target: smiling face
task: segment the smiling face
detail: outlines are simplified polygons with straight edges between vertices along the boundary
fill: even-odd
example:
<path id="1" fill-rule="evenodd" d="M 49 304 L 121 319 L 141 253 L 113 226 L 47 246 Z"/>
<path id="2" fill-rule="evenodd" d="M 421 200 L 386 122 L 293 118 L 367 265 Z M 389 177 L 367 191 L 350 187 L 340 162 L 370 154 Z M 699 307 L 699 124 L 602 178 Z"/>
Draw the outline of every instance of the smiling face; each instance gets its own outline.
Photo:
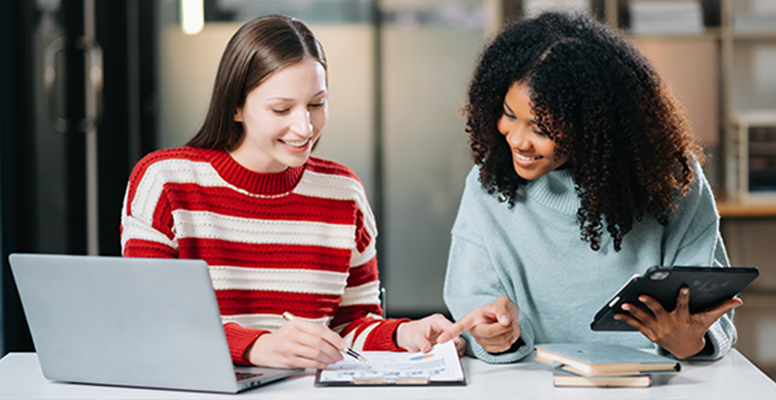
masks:
<path id="1" fill-rule="evenodd" d="M 503 113 L 499 119 L 497 125 L 499 132 L 505 137 L 512 154 L 514 169 L 519 176 L 527 180 L 533 180 L 545 175 L 562 165 L 568 160 L 568 153 L 560 158 L 555 155 L 555 142 L 538 130 L 532 108 L 532 103 L 530 97 L 530 88 L 526 83 L 518 81 L 512 84 L 505 97 L 503 105 Z"/>
<path id="2" fill-rule="evenodd" d="M 244 134 L 239 144 L 230 153 L 235 160 L 247 169 L 261 173 L 279 173 L 289 168 L 303 165 L 309 157 L 314 143 L 319 137 L 327 121 L 328 115 L 326 76 L 325 68 L 314 59 L 308 57 L 297 63 L 289 66 L 273 74 L 248 94 L 244 105 L 235 111 L 234 120 L 242 123 Z"/>

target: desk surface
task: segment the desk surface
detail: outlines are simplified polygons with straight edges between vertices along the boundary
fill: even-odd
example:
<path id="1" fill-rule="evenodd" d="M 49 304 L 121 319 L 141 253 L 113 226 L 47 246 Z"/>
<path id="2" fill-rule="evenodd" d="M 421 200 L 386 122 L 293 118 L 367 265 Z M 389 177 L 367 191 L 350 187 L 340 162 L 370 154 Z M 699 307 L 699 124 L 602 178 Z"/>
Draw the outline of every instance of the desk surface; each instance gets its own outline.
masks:
<path id="1" fill-rule="evenodd" d="M 550 366 L 534 361 L 497 365 L 489 365 L 478 360 L 466 357 L 462 360 L 468 382 L 468 386 L 446 387 L 373 387 L 317 388 L 313 386 L 314 377 L 312 372 L 303 373 L 273 384 L 243 392 L 233 396 L 272 399 L 472 399 L 652 399 L 776 399 L 776 384 L 760 371 L 737 351 L 733 351 L 723 359 L 714 363 L 684 362 L 682 371 L 667 383 L 646 388 L 553 388 Z M 222 399 L 231 395 L 165 390 L 157 390 L 50 382 L 43 377 L 35 353 L 10 353 L 0 360 L 0 398 L 27 399 L 151 399 Z"/>

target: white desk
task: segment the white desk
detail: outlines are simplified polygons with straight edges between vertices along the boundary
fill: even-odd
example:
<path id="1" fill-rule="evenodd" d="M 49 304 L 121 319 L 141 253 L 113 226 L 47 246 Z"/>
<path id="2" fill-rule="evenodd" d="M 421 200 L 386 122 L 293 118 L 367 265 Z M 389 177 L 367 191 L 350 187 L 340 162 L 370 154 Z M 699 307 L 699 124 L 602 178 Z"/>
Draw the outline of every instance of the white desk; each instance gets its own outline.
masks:
<path id="1" fill-rule="evenodd" d="M 555 388 L 552 384 L 552 374 L 549 366 L 533 361 L 501 365 L 489 365 L 475 359 L 464 357 L 463 364 L 468 382 L 468 386 L 428 387 L 377 387 L 315 388 L 313 372 L 307 372 L 270 385 L 246 391 L 233 396 L 269 399 L 519 399 L 744 399 L 776 399 L 776 384 L 760 371 L 737 351 L 733 351 L 722 360 L 712 363 L 683 363 L 683 370 L 666 384 L 644 388 Z M 210 399 L 232 397 L 231 395 L 165 390 L 156 390 L 63 383 L 47 381 L 43 376 L 35 353 L 10 353 L 0 360 L 0 398 L 26 399 Z"/>

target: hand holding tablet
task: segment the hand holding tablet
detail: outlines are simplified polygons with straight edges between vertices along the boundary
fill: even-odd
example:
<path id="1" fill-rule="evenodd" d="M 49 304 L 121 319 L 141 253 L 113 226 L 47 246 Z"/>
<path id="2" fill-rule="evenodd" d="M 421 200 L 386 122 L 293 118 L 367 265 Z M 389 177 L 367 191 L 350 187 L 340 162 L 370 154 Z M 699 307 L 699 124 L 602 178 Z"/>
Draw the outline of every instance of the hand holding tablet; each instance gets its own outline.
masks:
<path id="1" fill-rule="evenodd" d="M 727 268 L 713 267 L 656 266 L 650 268 L 642 275 L 632 277 L 595 316 L 590 329 L 597 331 L 632 331 L 637 330 L 625 321 L 613 319 L 615 314 L 629 312 L 621 308 L 624 303 L 638 306 L 647 312 L 653 313 L 639 300 L 639 296 L 646 295 L 658 301 L 667 312 L 675 310 L 680 289 L 686 286 L 690 290 L 689 309 L 690 314 L 695 314 L 715 307 L 732 298 L 759 275 L 758 268 L 742 267 Z"/>

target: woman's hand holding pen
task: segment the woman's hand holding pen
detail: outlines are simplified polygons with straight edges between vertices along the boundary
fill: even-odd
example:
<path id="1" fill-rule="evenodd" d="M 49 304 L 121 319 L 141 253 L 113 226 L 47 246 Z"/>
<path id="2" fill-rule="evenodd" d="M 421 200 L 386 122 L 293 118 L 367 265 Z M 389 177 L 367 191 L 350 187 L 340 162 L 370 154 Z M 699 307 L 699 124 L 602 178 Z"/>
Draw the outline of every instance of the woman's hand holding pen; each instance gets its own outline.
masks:
<path id="1" fill-rule="evenodd" d="M 441 314 L 434 314 L 419 320 L 401 323 L 396 330 L 396 345 L 411 352 L 416 352 L 420 351 L 426 353 L 430 351 L 433 345 L 437 343 L 440 335 L 454 325 Z M 459 354 L 462 355 L 465 350 L 465 343 L 463 338 L 459 338 L 456 334 L 453 339 Z"/>
<path id="2" fill-rule="evenodd" d="M 324 369 L 330 364 L 340 361 L 344 358 L 339 349 L 347 346 L 345 340 L 338 334 L 326 327 L 296 318 L 288 321 L 274 333 L 266 333 L 260 336 L 249 350 L 248 361 L 254 365 L 283 368 L 301 368 Z"/>
<path id="3" fill-rule="evenodd" d="M 657 300 L 647 295 L 640 296 L 639 300 L 651 310 L 654 316 L 637 306 L 625 303 L 622 308 L 630 313 L 615 314 L 615 319 L 622 319 L 637 329 L 649 339 L 671 353 L 679 359 L 683 359 L 697 354 L 705 348 L 705 333 L 714 322 L 731 309 L 744 304 L 740 298 L 734 298 L 726 301 L 717 307 L 707 311 L 694 314 L 689 313 L 689 288 L 685 287 L 680 290 L 675 310 L 668 313 Z"/>
<path id="4" fill-rule="evenodd" d="M 438 337 L 438 342 L 443 343 L 467 331 L 485 350 L 491 353 L 497 353 L 506 351 L 517 341 L 520 335 L 520 330 L 518 318 L 519 313 L 517 305 L 506 296 L 501 296 L 495 302 L 478 307 L 469 312 Z"/>

